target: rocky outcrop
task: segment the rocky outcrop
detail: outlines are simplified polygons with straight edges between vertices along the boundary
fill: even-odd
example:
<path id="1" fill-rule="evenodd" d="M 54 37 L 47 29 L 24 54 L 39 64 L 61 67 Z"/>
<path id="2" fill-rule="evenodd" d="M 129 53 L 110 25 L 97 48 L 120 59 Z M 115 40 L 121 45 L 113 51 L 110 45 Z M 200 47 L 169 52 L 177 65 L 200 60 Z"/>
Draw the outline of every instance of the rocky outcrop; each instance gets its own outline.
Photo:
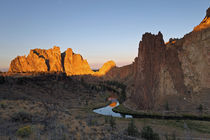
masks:
<path id="1" fill-rule="evenodd" d="M 109 79 L 110 80 L 115 80 L 121 82 L 126 82 L 124 83 L 129 84 L 131 85 L 135 76 L 136 72 L 137 62 L 137 58 L 135 58 L 135 60 L 132 64 L 120 67 L 113 67 L 111 70 L 106 73 L 105 78 Z"/>
<path id="2" fill-rule="evenodd" d="M 206 16 L 205 17 L 199 25 L 194 28 L 194 31 L 199 31 L 207 28 L 210 27 L 210 9 L 209 7 L 206 11 Z"/>
<path id="3" fill-rule="evenodd" d="M 155 100 L 159 93 L 158 89 L 159 85 L 160 78 L 159 75 L 161 68 L 165 63 L 165 46 L 162 35 L 159 31 L 158 35 L 153 35 L 149 33 L 145 33 L 143 36 L 139 46 L 138 60 L 135 81 L 135 94 L 133 97 L 134 102 L 138 104 L 138 106 L 144 109 L 151 108 L 153 107 Z"/>
<path id="4" fill-rule="evenodd" d="M 35 72 L 58 71 L 63 71 L 63 69 L 61 63 L 61 57 L 60 48 L 55 46 L 53 49 L 46 50 L 42 49 L 35 49 L 31 50 L 28 56 L 19 56 L 13 60 L 12 61 L 10 65 L 9 72 Z"/>
<path id="5" fill-rule="evenodd" d="M 140 43 L 139 47 L 139 51 L 137 59 L 137 63 L 136 72 L 134 79 L 134 92 L 132 96 L 130 101 L 135 104 L 137 109 L 153 109 L 158 105 L 159 101 L 167 95 L 175 95 L 185 97 L 190 99 L 194 94 L 194 93 L 198 93 L 204 89 L 210 88 L 209 66 L 210 38 L 209 17 L 210 13 L 208 8 L 207 14 L 203 21 L 199 25 L 195 27 L 193 31 L 180 39 L 172 39 L 166 44 L 164 44 L 163 38 L 161 33 L 159 31 L 158 35 L 153 35 L 149 33 L 144 34 Z"/>
<path id="6" fill-rule="evenodd" d="M 115 67 L 116 67 L 116 65 L 114 61 L 109 61 L 105 63 L 104 64 L 99 70 L 100 71 L 95 72 L 94 75 L 99 76 L 103 76 L 108 72 Z"/>
<path id="7" fill-rule="evenodd" d="M 204 88 L 210 88 L 210 75 L 209 71 L 210 67 L 210 28 L 206 28 L 199 31 L 194 31 L 189 34 L 185 35 L 184 38 L 181 39 L 182 43 L 182 49 L 178 54 L 179 59 L 181 62 L 181 66 L 183 71 L 184 77 L 184 81 L 185 85 L 189 87 L 189 92 L 193 91 L 194 92 L 198 92 Z M 177 45 L 178 41 L 177 43 L 174 45 Z"/>
<path id="8" fill-rule="evenodd" d="M 62 58 L 63 68 L 67 74 L 68 75 L 83 75 L 92 74 L 93 72 L 90 67 L 86 59 L 85 61 L 82 56 L 79 54 L 74 54 L 71 48 L 69 48 L 63 53 L 62 54 Z"/>
<path id="9" fill-rule="evenodd" d="M 48 50 L 40 49 L 35 49 L 31 50 L 28 56 L 19 56 L 12 60 L 10 65 L 9 72 L 17 73 L 18 72 L 65 72 L 68 76 L 75 75 L 87 75 L 102 76 L 104 75 L 116 65 L 113 61 L 110 61 L 104 64 L 102 68 L 97 72 L 93 72 L 90 67 L 87 61 L 79 54 L 75 54 L 70 47 L 65 52 L 61 53 L 59 47 L 54 46 L 53 48 Z"/>

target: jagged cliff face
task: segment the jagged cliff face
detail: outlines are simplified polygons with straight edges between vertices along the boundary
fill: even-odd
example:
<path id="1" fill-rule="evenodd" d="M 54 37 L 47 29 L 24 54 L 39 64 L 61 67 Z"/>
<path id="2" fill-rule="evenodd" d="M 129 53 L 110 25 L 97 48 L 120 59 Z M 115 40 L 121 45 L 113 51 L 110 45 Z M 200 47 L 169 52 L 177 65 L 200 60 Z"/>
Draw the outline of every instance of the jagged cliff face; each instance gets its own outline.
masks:
<path id="1" fill-rule="evenodd" d="M 77 54 L 73 53 L 72 49 L 68 48 L 65 52 L 61 53 L 59 47 L 54 46 L 53 48 L 48 50 L 40 49 L 35 49 L 31 50 L 28 56 L 19 56 L 12 60 L 10 65 L 9 72 L 15 72 L 13 73 L 20 72 L 66 72 L 66 74 L 70 76 L 73 75 L 87 75 L 102 76 L 106 74 L 110 69 L 116 66 L 116 64 L 112 61 L 105 63 L 103 67 L 98 71 L 100 72 L 93 72 L 90 67 L 87 61 L 79 54 Z"/>
<path id="2" fill-rule="evenodd" d="M 210 88 L 210 77 L 209 72 L 210 66 L 210 53 L 209 55 L 210 49 L 210 28 L 207 28 L 196 32 L 194 31 L 187 35 L 181 40 L 183 41 L 182 48 L 183 50 L 179 52 L 178 56 L 179 56 L 180 61 L 182 62 L 181 65 L 184 75 L 184 81 L 185 85 L 189 87 L 194 92 L 198 92 L 203 88 Z"/>
<path id="3" fill-rule="evenodd" d="M 161 33 L 158 33 L 158 35 L 153 35 L 149 33 L 144 34 L 140 43 L 139 47 L 139 51 L 137 59 L 137 63 L 136 72 L 134 79 L 134 94 L 132 95 L 131 102 L 135 104 L 138 109 L 153 109 L 158 105 L 159 101 L 167 95 L 174 95 L 183 96 L 187 98 L 192 97 L 194 93 L 199 93 L 203 89 L 210 88 L 209 66 L 210 38 L 210 26 L 209 19 L 210 11 L 208 8 L 207 14 L 203 21 L 197 26 L 196 26 L 192 32 L 186 35 L 181 39 L 172 40 L 168 43 L 164 44 L 163 38 Z"/>
<path id="4" fill-rule="evenodd" d="M 180 51 L 179 56 L 180 59 L 182 63 L 182 67 L 184 74 L 184 79 L 185 85 L 189 86 L 193 91 L 198 92 L 203 88 L 210 88 L 210 72 L 209 74 L 210 64 L 210 8 L 208 8 L 207 12 L 206 10 L 206 15 L 202 22 L 197 26 L 194 28 L 193 32 L 190 33 L 184 36 L 182 45 L 183 47 L 183 51 Z"/>
<path id="5" fill-rule="evenodd" d="M 135 79 L 135 94 L 133 97 L 134 102 L 138 104 L 138 106 L 145 108 L 149 108 L 152 107 L 154 102 L 155 102 L 155 98 L 158 94 L 157 87 L 158 89 L 159 83 L 159 73 L 161 69 L 161 66 L 164 65 L 165 57 L 165 45 L 162 36 L 161 32 L 157 35 L 153 35 L 149 33 L 147 33 L 143 35 L 143 36 L 139 46 L 138 60 L 137 67 L 137 71 Z"/>
<path id="6" fill-rule="evenodd" d="M 64 69 L 68 76 L 69 75 L 83 75 L 92 74 L 93 72 L 90 67 L 86 59 L 85 61 L 82 56 L 79 54 L 74 54 L 71 48 L 68 48 L 63 54 L 62 52 L 62 56 Z"/>
<path id="7" fill-rule="evenodd" d="M 60 49 L 59 47 L 55 47 L 52 49 L 47 50 L 39 49 L 35 49 L 31 50 L 28 56 L 19 56 L 13 60 L 12 61 L 10 65 L 9 72 L 36 72 L 55 71 L 63 71 L 63 69 L 61 63 L 61 56 Z"/>

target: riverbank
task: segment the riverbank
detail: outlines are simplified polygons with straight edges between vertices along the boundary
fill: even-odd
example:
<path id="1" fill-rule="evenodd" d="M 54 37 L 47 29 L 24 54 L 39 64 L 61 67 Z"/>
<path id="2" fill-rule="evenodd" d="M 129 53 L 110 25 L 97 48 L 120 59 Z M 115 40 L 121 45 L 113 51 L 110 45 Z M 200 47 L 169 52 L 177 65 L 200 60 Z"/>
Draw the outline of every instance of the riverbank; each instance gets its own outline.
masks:
<path id="1" fill-rule="evenodd" d="M 112 110 L 114 111 L 114 112 L 123 114 L 127 114 L 131 115 L 135 118 L 152 118 L 156 119 L 173 120 L 195 120 L 206 121 L 210 121 L 210 114 L 206 114 L 202 113 L 198 114 L 182 113 L 173 111 L 163 111 L 162 113 L 160 112 L 155 112 L 149 111 L 151 112 L 142 111 L 138 111 L 140 112 L 133 111 L 127 108 L 122 104 L 121 104 Z"/>

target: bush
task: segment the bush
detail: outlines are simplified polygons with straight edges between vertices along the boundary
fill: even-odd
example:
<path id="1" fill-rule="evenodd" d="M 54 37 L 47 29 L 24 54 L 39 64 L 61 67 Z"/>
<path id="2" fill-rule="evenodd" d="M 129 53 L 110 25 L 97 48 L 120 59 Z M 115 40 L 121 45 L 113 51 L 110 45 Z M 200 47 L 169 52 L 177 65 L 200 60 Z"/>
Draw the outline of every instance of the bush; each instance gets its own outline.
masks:
<path id="1" fill-rule="evenodd" d="M 7 107 L 7 104 L 3 101 L 0 102 L 0 106 L 3 110 L 4 109 Z"/>
<path id="2" fill-rule="evenodd" d="M 154 132 L 153 131 L 151 127 L 150 126 L 146 126 L 145 128 L 144 126 L 141 132 L 141 137 L 147 140 L 159 140 L 160 139 L 158 134 Z"/>
<path id="3" fill-rule="evenodd" d="M 23 127 L 18 129 L 16 133 L 18 135 L 16 136 L 25 137 L 29 137 L 32 132 L 31 128 L 32 127 L 28 125 L 28 126 Z"/>
<path id="4" fill-rule="evenodd" d="M 128 125 L 127 132 L 129 136 L 138 136 L 139 134 L 137 127 L 136 127 L 133 119 L 131 119 L 131 121 Z"/>
<path id="5" fill-rule="evenodd" d="M 201 103 L 197 109 L 200 110 L 198 111 L 202 113 L 203 111 L 203 105 Z"/>
<path id="6" fill-rule="evenodd" d="M 0 84 L 4 84 L 5 82 L 5 78 L 2 76 L 0 76 Z"/>
<path id="7" fill-rule="evenodd" d="M 19 111 L 21 112 L 14 113 L 12 116 L 12 120 L 16 122 L 31 122 L 32 120 L 32 115 L 27 112 L 23 111 Z"/>
<path id="8" fill-rule="evenodd" d="M 169 105 L 167 101 L 165 105 L 165 110 L 169 111 Z"/>

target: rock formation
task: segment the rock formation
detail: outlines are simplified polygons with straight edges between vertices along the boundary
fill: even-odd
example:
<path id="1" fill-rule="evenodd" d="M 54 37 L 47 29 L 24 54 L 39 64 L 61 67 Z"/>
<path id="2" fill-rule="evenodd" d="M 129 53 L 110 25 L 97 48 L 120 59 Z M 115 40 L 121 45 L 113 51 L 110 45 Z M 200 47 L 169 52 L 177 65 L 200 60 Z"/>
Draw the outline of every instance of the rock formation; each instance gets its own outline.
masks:
<path id="1" fill-rule="evenodd" d="M 9 72 L 17 73 L 18 72 L 66 72 L 67 76 L 76 75 L 88 75 L 90 74 L 96 76 L 102 76 L 106 74 L 110 69 L 116 66 L 116 64 L 112 61 L 110 61 L 104 64 L 102 68 L 97 72 L 93 72 L 90 67 L 87 61 L 87 60 L 82 59 L 84 58 L 79 54 L 77 54 L 73 53 L 72 49 L 68 48 L 65 52 L 61 53 L 59 47 L 54 46 L 53 49 L 46 50 L 42 49 L 35 49 L 31 50 L 28 56 L 19 56 L 12 60 L 10 65 Z"/>
<path id="2" fill-rule="evenodd" d="M 144 34 L 140 43 L 139 47 L 139 51 L 137 59 L 137 66 L 136 73 L 134 79 L 134 92 L 132 96 L 131 101 L 137 105 L 137 109 L 152 109 L 158 106 L 159 101 L 166 95 L 175 95 L 187 97 L 192 97 L 194 93 L 199 93 L 203 89 L 210 88 L 209 66 L 210 38 L 209 8 L 206 16 L 200 25 L 196 26 L 192 32 L 186 35 L 181 39 L 171 39 L 168 44 L 164 44 L 163 38 L 161 33 L 158 33 L 158 35 L 153 35 L 149 33 Z"/>
<path id="3" fill-rule="evenodd" d="M 209 27 L 210 27 L 210 9 L 209 7 L 206 11 L 206 16 L 205 17 L 199 25 L 194 28 L 194 31 L 197 31 L 205 29 Z"/>
<path id="4" fill-rule="evenodd" d="M 109 79 L 110 80 L 115 80 L 121 82 L 125 82 L 127 84 L 131 85 L 133 82 L 134 76 L 135 78 L 136 71 L 137 61 L 137 57 L 134 62 L 132 64 L 120 67 L 113 67 L 110 71 L 106 73 L 105 78 Z"/>
<path id="5" fill-rule="evenodd" d="M 116 65 L 114 61 L 109 61 L 105 63 L 104 64 L 99 70 L 99 71 L 94 73 L 95 76 L 103 76 L 108 72 L 115 67 L 116 67 Z"/>
<path id="6" fill-rule="evenodd" d="M 90 67 L 86 59 L 85 61 L 82 56 L 79 54 L 74 54 L 71 48 L 69 48 L 63 53 L 62 54 L 62 59 L 63 67 L 64 71 L 68 74 L 66 75 L 83 75 L 92 74 L 93 72 Z"/>
<path id="7" fill-rule="evenodd" d="M 139 46 L 138 60 L 136 77 L 135 78 L 135 94 L 136 94 L 133 99 L 139 106 L 145 108 L 151 108 L 155 100 L 155 98 L 158 94 L 159 78 L 160 80 L 159 75 L 162 65 L 164 65 L 165 59 L 165 45 L 162 36 L 162 35 L 159 31 L 158 35 L 153 35 L 149 33 L 145 33 L 143 36 Z"/>
<path id="8" fill-rule="evenodd" d="M 153 35 L 150 33 L 145 33 L 142 38 L 139 45 L 138 57 L 136 57 L 133 63 L 129 65 L 121 67 L 116 67 L 109 71 L 106 75 L 107 79 L 117 80 L 125 83 L 129 89 L 127 96 L 128 98 L 125 104 L 130 108 L 139 110 L 140 109 L 154 109 L 161 104 L 165 97 L 170 96 L 179 96 L 189 100 L 195 95 L 195 93 L 199 94 L 202 90 L 210 88 L 210 74 L 209 76 L 210 63 L 210 8 L 209 8 L 203 21 L 199 25 L 195 27 L 193 31 L 180 39 L 170 39 L 168 43 L 164 43 L 163 36 L 159 31 L 158 35 Z"/>
<path id="9" fill-rule="evenodd" d="M 9 72 L 35 72 L 58 71 L 63 71 L 63 69 L 61 63 L 61 57 L 60 48 L 55 46 L 53 49 L 46 50 L 40 49 L 35 49 L 31 50 L 28 56 L 19 56 L 13 60 L 12 61 L 10 65 Z"/>

